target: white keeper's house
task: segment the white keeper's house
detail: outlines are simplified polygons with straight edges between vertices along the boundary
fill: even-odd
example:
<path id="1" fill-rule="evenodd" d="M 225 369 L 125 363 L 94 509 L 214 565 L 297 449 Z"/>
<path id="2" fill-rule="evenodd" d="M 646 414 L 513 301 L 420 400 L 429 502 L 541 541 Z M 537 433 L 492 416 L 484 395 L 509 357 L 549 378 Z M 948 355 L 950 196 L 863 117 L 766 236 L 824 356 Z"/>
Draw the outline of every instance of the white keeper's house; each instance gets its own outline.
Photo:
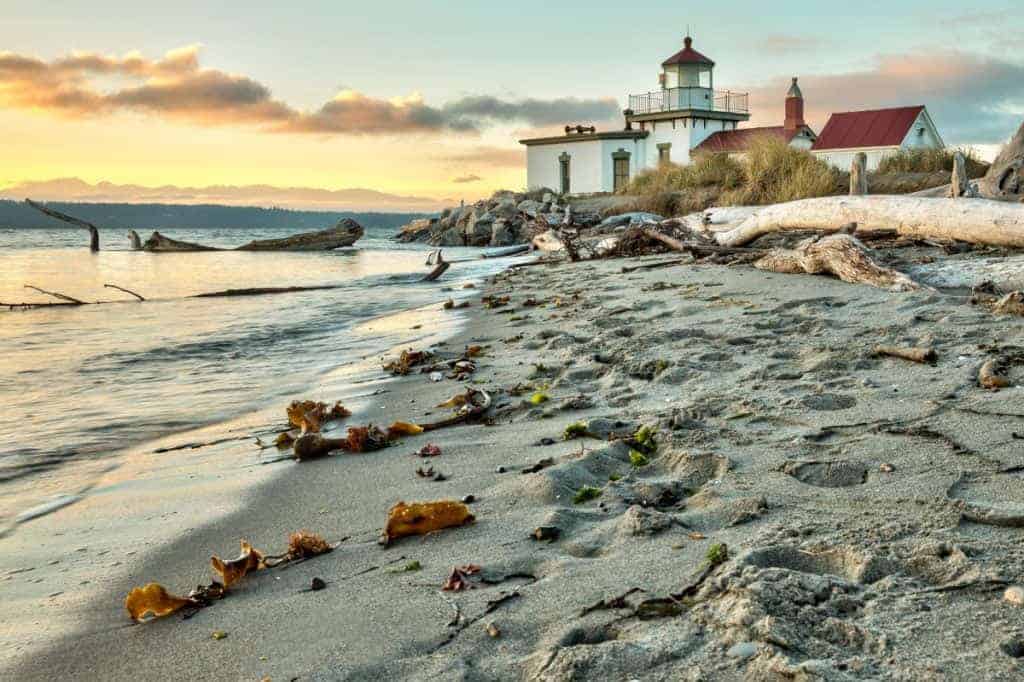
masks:
<path id="1" fill-rule="evenodd" d="M 598 131 L 593 126 L 565 125 L 564 135 L 520 140 L 527 148 L 527 187 L 550 188 L 565 194 L 613 192 L 625 187 L 637 173 L 665 163 L 688 164 L 695 154 L 714 153 L 743 154 L 752 140 L 764 134 L 777 137 L 794 147 L 805 149 L 842 168 L 848 169 L 854 155 L 862 150 L 868 154 L 869 169 L 874 170 L 883 157 L 905 147 L 943 147 L 941 138 L 924 106 L 874 111 L 834 114 L 819 137 L 804 121 L 804 97 L 795 77 L 785 97 L 785 119 L 782 126 L 740 128 L 750 117 L 748 93 L 714 89 L 714 62 L 693 48 L 693 38 L 686 36 L 683 49 L 663 62 L 659 90 L 629 96 L 628 107 L 624 112 L 625 126 L 622 130 Z"/>

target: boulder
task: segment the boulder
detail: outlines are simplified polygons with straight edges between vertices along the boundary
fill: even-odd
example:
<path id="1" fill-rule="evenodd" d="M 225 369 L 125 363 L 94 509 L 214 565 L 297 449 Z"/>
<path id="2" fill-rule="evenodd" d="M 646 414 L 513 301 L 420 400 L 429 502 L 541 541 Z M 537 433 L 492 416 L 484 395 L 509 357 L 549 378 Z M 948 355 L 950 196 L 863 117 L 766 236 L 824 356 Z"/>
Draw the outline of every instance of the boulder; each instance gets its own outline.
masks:
<path id="1" fill-rule="evenodd" d="M 501 218 L 508 219 L 514 217 L 517 212 L 517 205 L 513 198 L 506 198 L 500 200 L 493 205 L 490 211 L 496 218 Z"/>
<path id="2" fill-rule="evenodd" d="M 463 231 L 457 227 L 452 227 L 439 233 L 436 237 L 431 240 L 431 243 L 440 246 L 465 246 L 465 236 Z"/>
<path id="3" fill-rule="evenodd" d="M 518 235 L 511 222 L 500 218 L 493 223 L 490 241 L 490 246 L 507 246 L 519 243 Z"/>
<path id="4" fill-rule="evenodd" d="M 544 212 L 546 206 L 544 203 L 532 200 L 524 200 L 517 205 L 517 210 L 533 218 L 534 218 L 540 213 Z"/>
<path id="5" fill-rule="evenodd" d="M 491 241 L 492 226 L 495 220 L 494 216 L 490 212 L 485 212 L 479 215 L 474 211 L 470 216 L 465 225 L 464 232 L 466 239 L 466 244 L 472 246 L 485 246 Z"/>
<path id="6" fill-rule="evenodd" d="M 425 241 L 430 238 L 432 232 L 439 220 L 430 218 L 416 219 L 404 226 L 396 236 L 396 240 L 400 242 L 410 242 Z"/>

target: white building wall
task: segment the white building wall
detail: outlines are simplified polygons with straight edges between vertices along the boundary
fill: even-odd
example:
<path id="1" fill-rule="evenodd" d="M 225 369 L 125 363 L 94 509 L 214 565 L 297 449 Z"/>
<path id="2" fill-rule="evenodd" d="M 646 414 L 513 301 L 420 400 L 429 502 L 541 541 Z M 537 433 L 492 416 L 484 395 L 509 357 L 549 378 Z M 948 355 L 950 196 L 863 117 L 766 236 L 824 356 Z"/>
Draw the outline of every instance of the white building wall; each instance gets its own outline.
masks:
<path id="1" fill-rule="evenodd" d="M 897 152 L 900 147 L 892 146 L 892 147 L 863 149 L 825 150 L 811 152 L 816 156 L 842 171 L 849 171 L 857 153 L 864 152 L 867 157 L 867 171 L 876 171 L 884 158 Z"/>
<path id="2" fill-rule="evenodd" d="M 944 144 L 937 134 L 927 115 L 926 110 L 922 110 L 908 132 L 900 147 L 906 149 L 919 148 L 942 148 Z"/>
<path id="3" fill-rule="evenodd" d="M 848 171 L 851 167 L 854 158 L 858 152 L 864 152 L 867 156 L 867 170 L 876 171 L 883 159 L 903 149 L 925 148 L 940 149 L 944 148 L 944 144 L 931 122 L 926 110 L 922 110 L 900 145 L 896 146 L 856 149 L 830 150 L 814 151 L 815 155 L 841 170 Z"/>
<path id="4" fill-rule="evenodd" d="M 648 122 L 647 129 L 650 134 L 645 140 L 646 146 L 642 168 L 657 168 L 659 161 L 659 144 L 671 144 L 670 157 L 671 162 L 677 164 L 689 164 L 691 147 L 690 142 L 691 129 L 683 124 L 683 120 L 676 120 L 674 127 L 672 121 L 659 121 L 655 126 Z"/>
<path id="5" fill-rule="evenodd" d="M 527 147 L 527 185 L 529 189 L 545 187 L 557 192 L 561 191 L 561 173 L 560 158 L 563 153 L 570 155 L 570 193 L 587 193 L 605 191 L 611 191 L 602 189 L 604 173 L 602 140 L 594 139 L 553 144 L 531 145 Z M 634 144 L 631 140 L 614 140 L 610 142 L 620 142 Z"/>

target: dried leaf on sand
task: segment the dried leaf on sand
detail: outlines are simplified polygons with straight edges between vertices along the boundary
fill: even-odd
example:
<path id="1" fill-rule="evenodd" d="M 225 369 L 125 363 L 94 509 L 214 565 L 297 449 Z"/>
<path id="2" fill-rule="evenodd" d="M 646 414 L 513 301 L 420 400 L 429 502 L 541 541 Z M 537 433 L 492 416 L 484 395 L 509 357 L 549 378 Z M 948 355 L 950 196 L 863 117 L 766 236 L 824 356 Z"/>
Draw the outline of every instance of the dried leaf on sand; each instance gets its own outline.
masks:
<path id="1" fill-rule="evenodd" d="M 417 424 L 400 421 L 396 421 L 388 428 L 387 435 L 388 440 L 395 440 L 404 436 L 408 436 L 417 435 L 423 432 L 423 428 Z"/>
<path id="2" fill-rule="evenodd" d="M 428 351 L 424 351 L 404 350 L 397 359 L 384 364 L 383 369 L 394 375 L 407 375 L 413 367 L 424 364 L 434 356 Z"/>
<path id="3" fill-rule="evenodd" d="M 388 446 L 388 436 L 378 428 L 372 425 L 364 427 L 352 427 L 348 429 L 347 444 L 343 449 L 356 453 L 369 452 L 379 450 Z"/>
<path id="4" fill-rule="evenodd" d="M 249 573 L 261 569 L 264 565 L 262 553 L 256 550 L 245 540 L 240 540 L 241 554 L 235 559 L 225 561 L 215 556 L 211 557 L 211 564 L 214 570 L 221 575 L 224 587 L 228 588 Z"/>
<path id="5" fill-rule="evenodd" d="M 472 522 L 476 519 L 465 504 L 451 500 L 436 501 L 408 504 L 404 502 L 398 502 L 390 509 L 383 537 L 384 545 L 398 538 L 414 535 L 421 535 L 447 528 L 461 526 Z"/>
<path id="6" fill-rule="evenodd" d="M 458 408 L 468 403 L 470 397 L 465 393 L 460 393 L 441 403 L 435 406 L 438 408 Z"/>
<path id="7" fill-rule="evenodd" d="M 155 617 L 162 617 L 173 613 L 186 606 L 196 604 L 192 599 L 170 595 L 162 585 L 155 583 L 150 583 L 143 587 L 137 587 L 131 590 L 125 600 L 125 606 L 133 620 L 137 622 L 141 621 L 147 614 L 151 614 Z"/>
<path id="8" fill-rule="evenodd" d="M 288 560 L 306 559 L 330 552 L 333 548 L 330 544 L 319 535 L 305 530 L 292 533 L 289 537 L 289 545 L 287 554 Z"/>
<path id="9" fill-rule="evenodd" d="M 320 431 L 324 422 L 349 417 L 352 413 L 339 402 L 330 408 L 326 403 L 307 400 L 305 401 L 294 401 L 285 409 L 291 425 L 305 432 L 315 433 Z"/>

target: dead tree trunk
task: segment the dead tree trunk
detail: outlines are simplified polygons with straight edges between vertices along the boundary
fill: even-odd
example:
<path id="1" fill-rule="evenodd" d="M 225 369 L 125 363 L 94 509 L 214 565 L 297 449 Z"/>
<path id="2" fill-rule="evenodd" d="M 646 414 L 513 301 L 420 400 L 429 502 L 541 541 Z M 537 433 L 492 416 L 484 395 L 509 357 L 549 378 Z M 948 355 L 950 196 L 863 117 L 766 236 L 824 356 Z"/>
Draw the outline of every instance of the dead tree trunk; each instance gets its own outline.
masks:
<path id="1" fill-rule="evenodd" d="M 1006 145 L 993 163 L 986 175 L 979 181 L 978 186 L 980 195 L 987 198 L 1016 201 L 1024 201 L 1024 123 L 1010 142 Z"/>
<path id="2" fill-rule="evenodd" d="M 87 222 L 48 208 L 38 203 L 26 198 L 25 203 L 29 206 L 52 218 L 68 223 L 87 230 L 90 232 L 90 250 L 97 253 L 100 249 L 98 228 L 92 224 Z"/>
<path id="3" fill-rule="evenodd" d="M 142 244 L 139 236 L 135 230 L 129 230 L 128 236 L 132 250 L 142 250 Z"/>
<path id="4" fill-rule="evenodd" d="M 867 161 L 867 156 L 865 152 L 860 152 L 855 155 L 851 166 L 850 179 L 850 187 L 849 194 L 852 196 L 862 196 L 868 194 Z"/>
<path id="5" fill-rule="evenodd" d="M 433 270 L 421 280 L 425 282 L 436 281 L 450 266 L 450 262 L 444 261 L 441 250 L 437 250 L 436 264 Z"/>
<path id="6" fill-rule="evenodd" d="M 837 234 L 820 238 L 815 237 L 802 241 L 793 249 L 775 249 L 754 263 L 754 267 L 763 270 L 782 273 L 831 274 L 846 282 L 866 284 L 895 291 L 906 291 L 923 288 L 919 284 L 900 272 L 878 265 L 869 255 L 867 249 L 860 241 L 849 235 Z"/>

